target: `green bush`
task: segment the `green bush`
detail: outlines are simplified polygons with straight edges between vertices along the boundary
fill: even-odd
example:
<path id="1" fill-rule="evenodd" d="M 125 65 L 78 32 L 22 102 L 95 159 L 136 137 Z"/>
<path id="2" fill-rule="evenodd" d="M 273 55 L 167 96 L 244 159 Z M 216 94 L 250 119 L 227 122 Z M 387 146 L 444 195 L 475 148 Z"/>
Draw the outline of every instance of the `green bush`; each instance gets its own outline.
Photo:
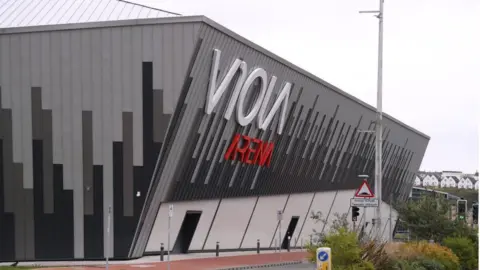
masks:
<path id="1" fill-rule="evenodd" d="M 396 261 L 392 269 L 397 270 L 445 270 L 445 266 L 444 266 L 439 262 L 435 260 L 418 258 L 414 260 L 402 260 Z"/>
<path id="2" fill-rule="evenodd" d="M 307 259 L 311 262 L 316 262 L 316 249 L 321 246 L 328 247 L 331 249 L 332 255 L 332 265 L 335 269 L 342 270 L 375 270 L 375 269 L 372 263 L 362 258 L 362 250 L 359 245 L 357 234 L 348 230 L 347 228 L 339 228 L 329 232 L 323 240 L 321 244 L 316 244 L 308 243 L 306 247 L 308 254 Z"/>
<path id="3" fill-rule="evenodd" d="M 376 270 L 391 270 L 394 262 L 386 250 L 386 243 L 378 242 L 373 240 L 369 240 L 361 244 L 361 250 L 362 248 L 361 256 L 363 260 L 371 262 Z"/>
<path id="4" fill-rule="evenodd" d="M 415 261 L 419 262 L 425 259 L 434 260 L 442 264 L 445 268 L 445 270 L 456 270 L 460 269 L 460 265 L 458 257 L 454 254 L 452 250 L 444 246 L 442 246 L 436 243 L 429 243 L 425 241 L 419 242 L 405 243 L 398 246 L 398 250 L 397 250 L 392 254 L 397 258 L 403 260 L 411 261 Z"/>
<path id="5" fill-rule="evenodd" d="M 417 261 L 419 265 L 427 270 L 445 270 L 446 268 L 443 264 L 435 260 L 429 259 L 422 259 Z"/>
<path id="6" fill-rule="evenodd" d="M 478 255 L 475 243 L 472 242 L 469 238 L 463 237 L 450 237 L 443 240 L 443 245 L 451 249 L 458 258 L 463 269 L 470 270 L 478 269 L 478 258 L 477 260 Z"/>

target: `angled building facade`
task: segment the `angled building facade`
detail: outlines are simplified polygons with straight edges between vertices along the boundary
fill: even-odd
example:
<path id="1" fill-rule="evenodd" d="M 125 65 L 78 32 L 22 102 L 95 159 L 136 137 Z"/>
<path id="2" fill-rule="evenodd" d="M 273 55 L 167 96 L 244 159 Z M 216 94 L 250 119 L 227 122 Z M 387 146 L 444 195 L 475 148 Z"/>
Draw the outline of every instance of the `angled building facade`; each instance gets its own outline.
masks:
<path id="1" fill-rule="evenodd" d="M 280 227 L 281 239 L 291 237 L 290 246 L 298 247 L 307 241 L 313 229 L 320 229 L 308 218 L 311 211 L 321 211 L 328 222 L 335 213 L 349 213 L 349 200 L 361 182 L 356 175 L 365 174 L 374 175 L 374 136 L 356 130 L 373 129 L 374 108 L 204 17 L 171 17 L 165 18 L 6 28 L 0 31 L 0 261 L 56 259 L 98 259 L 108 255 L 115 258 L 132 258 L 159 251 L 161 242 L 167 245 L 167 223 L 170 205 L 174 205 L 171 223 L 171 249 L 176 252 L 213 250 L 219 241 L 221 249 L 254 249 L 258 238 L 262 248 L 275 248 Z M 408 198 L 428 143 L 429 137 L 385 114 L 383 203 L 385 228 L 384 235 L 388 235 L 389 200 Z M 373 212 L 361 213 L 361 220 L 371 220 Z M 277 220 L 278 209 L 283 213 L 282 226 Z M 320 230 L 328 230 L 328 223 Z"/>

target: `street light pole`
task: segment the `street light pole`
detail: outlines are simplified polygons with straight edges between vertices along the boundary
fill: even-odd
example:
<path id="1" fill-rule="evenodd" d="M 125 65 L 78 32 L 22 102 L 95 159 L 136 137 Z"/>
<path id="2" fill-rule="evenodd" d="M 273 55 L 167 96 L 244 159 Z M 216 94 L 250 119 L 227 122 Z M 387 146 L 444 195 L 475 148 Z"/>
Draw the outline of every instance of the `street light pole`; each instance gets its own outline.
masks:
<path id="1" fill-rule="evenodd" d="M 381 221 L 382 187 L 382 155 L 383 143 L 382 141 L 383 135 L 382 118 L 383 120 L 382 103 L 383 69 L 383 30 L 384 0 L 380 0 L 379 11 L 362 11 L 359 13 L 376 13 L 376 16 L 379 20 L 379 28 L 378 51 L 378 62 L 377 85 L 377 107 L 375 131 L 376 134 L 375 139 L 375 194 L 379 202 L 379 207 L 377 207 L 375 216 L 376 222 L 375 221 L 376 229 L 376 235 L 380 240 L 382 231 Z"/>

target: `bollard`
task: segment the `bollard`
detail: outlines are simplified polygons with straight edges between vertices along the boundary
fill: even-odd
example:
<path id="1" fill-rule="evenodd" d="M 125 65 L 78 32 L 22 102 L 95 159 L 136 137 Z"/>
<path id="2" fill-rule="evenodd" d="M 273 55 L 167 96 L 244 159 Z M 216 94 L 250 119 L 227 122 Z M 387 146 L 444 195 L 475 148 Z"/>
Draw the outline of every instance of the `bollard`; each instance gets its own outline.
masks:
<path id="1" fill-rule="evenodd" d="M 163 261 L 164 261 L 164 245 L 165 244 L 161 243 L 160 252 L 160 260 Z"/>
<path id="2" fill-rule="evenodd" d="M 287 251 L 290 252 L 290 244 L 291 238 L 292 237 L 288 236 L 287 247 Z"/>
<path id="3" fill-rule="evenodd" d="M 332 270 L 332 266 L 331 259 L 332 255 L 331 253 L 331 249 L 327 247 L 321 247 L 316 249 L 316 269 L 323 270 Z"/>
<path id="4" fill-rule="evenodd" d="M 216 245 L 216 257 L 219 257 L 219 243 L 217 240 Z"/>
<path id="5" fill-rule="evenodd" d="M 260 254 L 260 241 L 261 240 L 257 239 L 257 254 Z"/>

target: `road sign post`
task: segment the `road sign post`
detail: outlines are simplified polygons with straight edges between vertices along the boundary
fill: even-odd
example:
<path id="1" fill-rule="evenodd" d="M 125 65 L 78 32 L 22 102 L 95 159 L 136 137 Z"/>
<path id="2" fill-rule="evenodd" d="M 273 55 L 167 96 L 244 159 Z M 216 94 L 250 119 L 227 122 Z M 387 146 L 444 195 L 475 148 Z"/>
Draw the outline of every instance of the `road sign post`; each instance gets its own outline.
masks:
<path id="1" fill-rule="evenodd" d="M 170 262 L 170 252 L 171 246 L 170 248 L 171 230 L 171 219 L 173 216 L 173 204 L 171 204 L 169 205 L 168 220 L 168 241 L 167 246 L 168 244 L 167 255 L 167 269 L 170 270 L 171 263 Z"/>
<path id="2" fill-rule="evenodd" d="M 278 240 L 279 241 L 278 244 L 278 249 L 280 253 L 281 251 L 281 244 L 282 246 L 281 237 L 281 225 L 283 217 L 283 210 L 278 210 L 277 213 L 277 219 L 279 223 L 279 227 Z"/>
<path id="3" fill-rule="evenodd" d="M 327 247 L 321 247 L 316 249 L 316 270 L 330 270 L 332 269 L 331 262 L 331 249 Z"/>
<path id="4" fill-rule="evenodd" d="M 107 231 L 106 256 L 106 268 L 107 270 L 109 269 L 109 265 L 110 247 L 110 236 L 111 218 L 112 208 L 110 205 L 108 208 L 107 226 Z"/>

